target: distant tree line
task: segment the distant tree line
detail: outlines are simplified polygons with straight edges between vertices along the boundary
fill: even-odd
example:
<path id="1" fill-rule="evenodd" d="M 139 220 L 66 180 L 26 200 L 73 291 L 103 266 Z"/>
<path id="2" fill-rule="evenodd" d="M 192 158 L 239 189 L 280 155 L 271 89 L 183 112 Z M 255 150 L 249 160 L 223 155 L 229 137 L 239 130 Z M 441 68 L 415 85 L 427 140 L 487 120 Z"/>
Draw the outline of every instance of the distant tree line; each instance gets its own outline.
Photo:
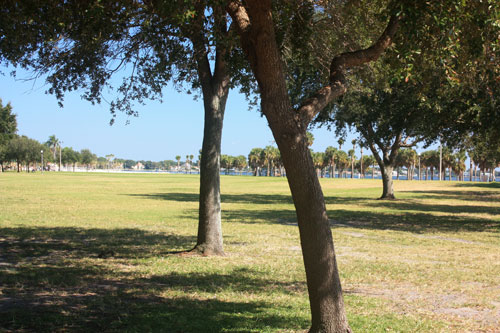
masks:
<path id="1" fill-rule="evenodd" d="M 10 103 L 3 107 L 0 99 L 0 165 L 3 172 L 7 165 L 14 164 L 17 171 L 32 171 L 42 169 L 42 150 L 43 152 L 43 169 L 47 170 L 58 165 L 74 171 L 77 166 L 89 169 L 134 169 L 139 165 L 146 170 L 168 170 L 174 168 L 180 170 L 181 156 L 177 155 L 174 160 L 153 161 L 147 160 L 116 159 L 113 153 L 100 158 L 88 149 L 77 151 L 70 147 L 62 147 L 62 142 L 55 135 L 51 135 L 46 142 L 42 143 L 28 137 L 17 135 L 17 120 Z M 403 173 L 408 180 L 417 179 L 433 180 L 438 178 L 451 180 L 453 176 L 458 180 L 466 181 L 465 172 L 469 171 L 469 180 L 489 180 L 495 176 L 494 169 L 500 164 L 500 148 L 488 145 L 487 139 L 475 136 L 470 138 L 456 150 L 444 146 L 441 155 L 441 177 L 439 177 L 440 161 L 440 150 L 429 150 L 418 154 L 413 148 L 399 148 L 394 163 L 397 180 Z M 365 178 L 368 173 L 374 178 L 377 167 L 377 160 L 373 155 L 363 154 L 365 146 L 359 145 L 361 155 L 359 159 L 355 154 L 357 140 L 352 141 L 353 148 L 346 151 L 342 150 L 344 141 L 341 137 L 338 141 L 339 147 L 328 146 L 324 152 L 315 152 L 311 150 L 311 155 L 318 177 L 342 178 L 353 177 L 357 172 L 360 178 Z M 276 147 L 270 145 L 263 148 L 253 148 L 246 158 L 244 155 L 234 156 L 222 154 L 220 164 L 225 174 L 229 174 L 231 169 L 240 174 L 249 169 L 257 176 L 286 176 L 280 153 Z M 194 164 L 194 155 L 186 155 L 185 168 Z M 314 137 L 309 131 L 307 135 L 309 147 L 314 143 Z M 468 154 L 470 161 L 468 169 L 465 162 Z M 201 161 L 201 150 L 197 162 Z"/>

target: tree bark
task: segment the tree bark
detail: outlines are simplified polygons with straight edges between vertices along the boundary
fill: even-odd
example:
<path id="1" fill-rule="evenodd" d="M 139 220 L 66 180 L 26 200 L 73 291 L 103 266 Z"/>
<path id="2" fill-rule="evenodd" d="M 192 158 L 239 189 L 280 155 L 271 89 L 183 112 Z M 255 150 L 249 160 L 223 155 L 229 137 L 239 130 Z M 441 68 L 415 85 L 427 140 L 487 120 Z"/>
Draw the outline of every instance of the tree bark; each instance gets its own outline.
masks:
<path id="1" fill-rule="evenodd" d="M 221 143 L 224 112 L 227 97 L 227 93 L 220 98 L 217 96 L 204 96 L 205 114 L 204 135 L 203 139 L 200 169 L 200 187 L 199 210 L 199 219 L 197 239 L 195 250 L 205 255 L 224 255 L 221 220 L 220 177 L 220 165 Z"/>
<path id="2" fill-rule="evenodd" d="M 382 195 L 379 199 L 395 199 L 394 191 L 393 186 L 393 179 L 392 175 L 393 171 L 393 166 L 389 165 L 386 165 L 382 164 L 383 165 L 379 165 L 381 169 L 383 185 L 383 191 Z"/>

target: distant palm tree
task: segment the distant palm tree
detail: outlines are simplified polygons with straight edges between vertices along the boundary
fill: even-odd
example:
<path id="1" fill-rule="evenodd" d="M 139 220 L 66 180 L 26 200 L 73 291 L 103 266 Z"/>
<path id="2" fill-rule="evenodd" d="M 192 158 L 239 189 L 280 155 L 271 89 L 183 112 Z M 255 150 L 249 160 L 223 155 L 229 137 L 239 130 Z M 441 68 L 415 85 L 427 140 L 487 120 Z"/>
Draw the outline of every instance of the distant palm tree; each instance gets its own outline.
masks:
<path id="1" fill-rule="evenodd" d="M 279 150 L 276 148 L 272 146 L 266 146 L 263 150 L 261 155 L 261 159 L 262 159 L 264 164 L 267 164 L 267 176 L 271 176 L 271 171 L 278 156 Z"/>
<path id="2" fill-rule="evenodd" d="M 177 155 L 175 158 L 177 161 L 177 166 L 179 170 L 180 164 L 181 156 Z"/>
<path id="3" fill-rule="evenodd" d="M 316 169 L 317 177 L 322 177 L 322 170 L 324 166 L 325 157 L 323 152 L 311 152 L 312 160 L 313 158 L 313 163 Z"/>
<path id="4" fill-rule="evenodd" d="M 337 155 L 337 149 L 331 146 L 328 146 L 325 151 L 325 157 L 328 161 L 328 165 L 330 166 L 330 178 L 335 178 L 335 171 L 336 163 L 335 163 Z"/>
<path id="5" fill-rule="evenodd" d="M 263 149 L 261 148 L 253 148 L 250 152 L 248 156 L 248 162 L 250 166 L 254 171 L 254 176 L 258 176 L 260 168 L 263 166 L 262 158 L 262 153 Z"/>
<path id="6" fill-rule="evenodd" d="M 349 159 L 348 155 L 345 151 L 339 150 L 337 152 L 337 163 L 339 170 L 339 178 L 343 177 L 340 175 L 344 174 L 344 170 L 349 166 Z"/>
<path id="7" fill-rule="evenodd" d="M 107 165 L 108 169 L 111 168 L 112 160 L 113 160 L 115 156 L 113 154 L 109 154 L 105 156 L 105 157 L 107 161 Z"/>
<path id="8" fill-rule="evenodd" d="M 51 135 L 47 141 L 46 144 L 49 148 L 50 150 L 53 154 L 54 162 L 56 159 L 56 155 L 57 147 L 59 146 L 60 142 L 59 138 L 58 140 L 55 135 Z"/>
<path id="9" fill-rule="evenodd" d="M 339 150 L 342 150 L 342 147 L 345 142 L 345 139 L 341 138 L 339 138 L 338 141 L 339 146 Z"/>

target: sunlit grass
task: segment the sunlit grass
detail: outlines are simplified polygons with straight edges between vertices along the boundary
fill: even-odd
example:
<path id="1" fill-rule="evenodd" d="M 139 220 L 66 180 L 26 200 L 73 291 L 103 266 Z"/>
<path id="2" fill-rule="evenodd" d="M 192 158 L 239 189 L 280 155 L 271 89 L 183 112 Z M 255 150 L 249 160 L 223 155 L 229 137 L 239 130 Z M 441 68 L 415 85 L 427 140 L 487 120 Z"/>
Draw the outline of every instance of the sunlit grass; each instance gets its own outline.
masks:
<path id="1" fill-rule="evenodd" d="M 56 173 L 28 174 L 5 173 L 0 177 L 0 329 L 33 331 L 84 330 L 171 331 L 175 332 L 228 331 L 232 332 L 301 331 L 308 329 L 310 315 L 294 207 L 285 178 L 222 176 L 223 227 L 226 257 L 181 257 L 171 253 L 192 248 L 196 241 L 199 178 L 195 175 L 89 174 Z M 379 201 L 381 182 L 375 180 L 321 179 L 333 232 L 350 324 L 356 332 L 431 332 L 495 330 L 500 319 L 500 188 L 495 184 L 440 182 L 395 181 L 397 201 Z"/>

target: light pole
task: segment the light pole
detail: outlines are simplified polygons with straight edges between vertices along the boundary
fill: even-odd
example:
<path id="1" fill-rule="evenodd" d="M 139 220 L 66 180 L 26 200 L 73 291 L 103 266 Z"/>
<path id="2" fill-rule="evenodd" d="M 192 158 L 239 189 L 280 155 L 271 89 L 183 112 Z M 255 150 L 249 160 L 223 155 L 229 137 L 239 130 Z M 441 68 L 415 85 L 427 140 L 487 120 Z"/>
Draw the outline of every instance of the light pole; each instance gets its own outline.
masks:
<path id="1" fill-rule="evenodd" d="M 62 159 L 62 151 L 61 144 L 64 142 L 60 141 L 59 144 L 59 172 L 61 171 Z"/>
<path id="2" fill-rule="evenodd" d="M 440 142 L 440 154 L 439 171 L 439 179 L 441 182 L 442 178 L 442 144 Z"/>
<path id="3" fill-rule="evenodd" d="M 418 179 L 420 182 L 421 178 L 421 161 L 420 157 L 421 157 L 420 153 L 418 153 L 418 164 L 419 162 L 418 171 Z"/>
<path id="4" fill-rule="evenodd" d="M 41 169 L 42 175 L 44 170 L 43 163 L 43 150 L 41 150 Z"/>

